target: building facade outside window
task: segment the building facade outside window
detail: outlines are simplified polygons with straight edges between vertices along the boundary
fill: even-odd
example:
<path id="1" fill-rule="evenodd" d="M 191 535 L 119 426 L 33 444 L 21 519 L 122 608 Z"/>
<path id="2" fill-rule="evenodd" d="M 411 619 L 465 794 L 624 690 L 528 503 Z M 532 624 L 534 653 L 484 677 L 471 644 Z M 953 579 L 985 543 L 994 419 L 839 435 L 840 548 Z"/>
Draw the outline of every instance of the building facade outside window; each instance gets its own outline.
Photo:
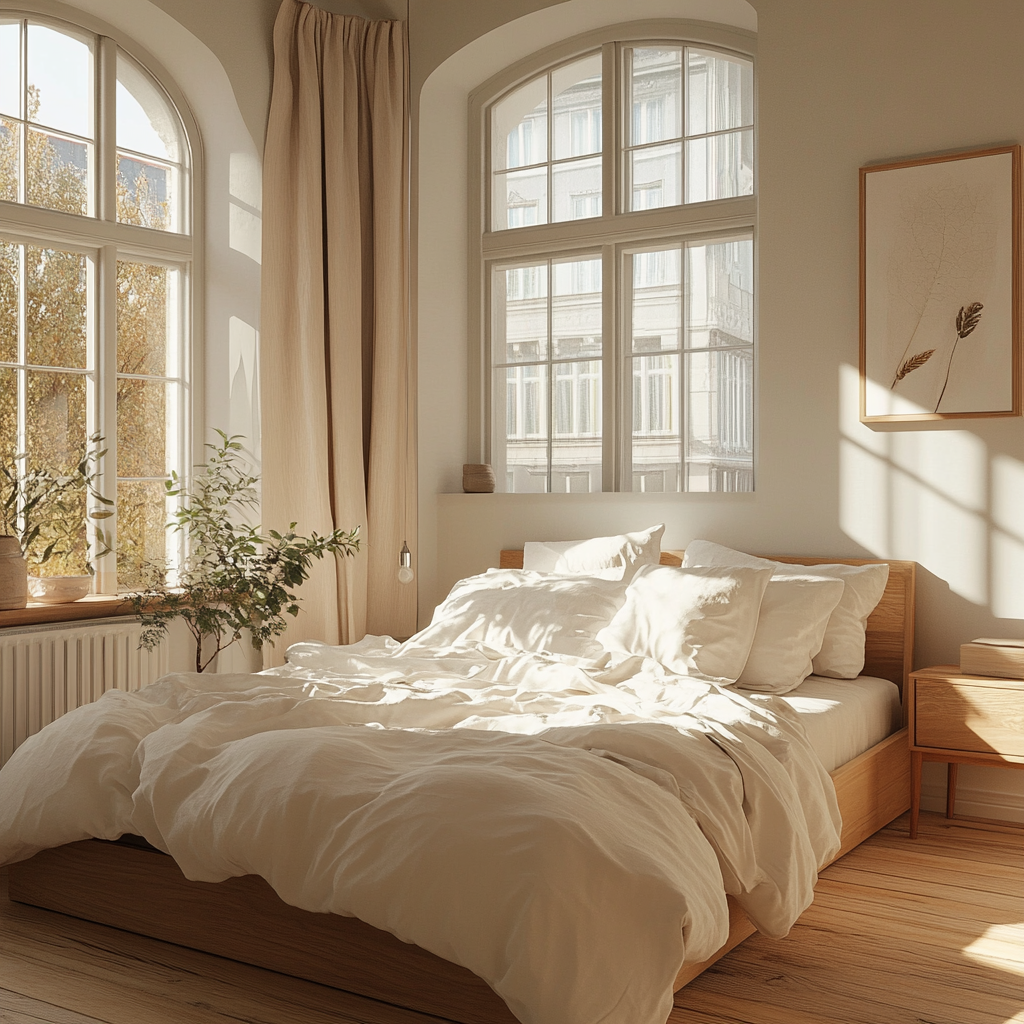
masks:
<path id="1" fill-rule="evenodd" d="M 173 509 L 163 486 L 172 472 L 184 474 L 191 442 L 191 345 L 193 237 L 191 148 L 181 113 L 157 79 L 113 38 L 62 21 L 0 9 L 0 459 L 23 475 L 36 467 L 67 473 L 97 434 L 105 440 L 98 489 L 113 502 L 114 515 L 103 524 L 114 545 L 96 564 L 98 593 L 113 593 L 133 587 L 147 561 L 176 561 L 178 538 L 164 528 Z M 53 557 L 40 570 L 47 575 L 83 572 L 84 555 Z"/>
<path id="2" fill-rule="evenodd" d="M 754 241 L 756 210 L 754 171 L 754 70 L 751 55 L 681 36 L 598 40 L 503 87 L 484 86 L 476 100 L 482 134 L 481 273 L 485 446 L 500 488 L 510 492 L 681 491 L 752 491 L 754 450 Z"/>

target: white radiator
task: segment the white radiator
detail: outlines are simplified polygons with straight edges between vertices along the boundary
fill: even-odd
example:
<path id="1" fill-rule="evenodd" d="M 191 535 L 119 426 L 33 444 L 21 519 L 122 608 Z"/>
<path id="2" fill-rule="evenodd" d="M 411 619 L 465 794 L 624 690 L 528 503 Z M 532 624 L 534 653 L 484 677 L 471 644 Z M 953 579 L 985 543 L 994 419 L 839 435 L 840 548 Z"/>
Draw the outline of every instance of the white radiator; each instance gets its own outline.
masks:
<path id="1" fill-rule="evenodd" d="M 112 618 L 107 620 L 94 620 L 88 625 L 72 626 L 64 623 L 3 630 L 0 634 L 0 765 L 6 762 L 14 751 L 25 739 L 68 711 L 94 700 L 108 689 L 136 690 L 167 672 L 167 641 L 151 652 L 139 648 L 140 624 L 133 618 Z"/>

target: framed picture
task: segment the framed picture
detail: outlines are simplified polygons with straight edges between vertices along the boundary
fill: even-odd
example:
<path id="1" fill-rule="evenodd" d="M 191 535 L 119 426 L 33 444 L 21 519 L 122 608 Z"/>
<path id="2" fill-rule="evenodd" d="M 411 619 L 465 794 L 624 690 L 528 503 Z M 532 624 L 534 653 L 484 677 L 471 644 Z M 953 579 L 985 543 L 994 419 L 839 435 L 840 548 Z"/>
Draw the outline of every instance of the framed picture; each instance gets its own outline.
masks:
<path id="1" fill-rule="evenodd" d="M 907 422 L 973 417 L 1014 416 L 1021 415 L 1021 146 L 1015 145 L 860 168 L 860 344 L 861 418 L 863 422 Z"/>

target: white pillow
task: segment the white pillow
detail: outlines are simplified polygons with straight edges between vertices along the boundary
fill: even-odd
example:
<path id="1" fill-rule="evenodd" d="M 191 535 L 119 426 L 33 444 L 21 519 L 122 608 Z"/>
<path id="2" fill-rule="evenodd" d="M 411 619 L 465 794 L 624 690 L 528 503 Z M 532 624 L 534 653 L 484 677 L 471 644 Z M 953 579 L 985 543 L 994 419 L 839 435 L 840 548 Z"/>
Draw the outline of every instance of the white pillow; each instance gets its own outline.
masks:
<path id="1" fill-rule="evenodd" d="M 776 562 L 743 553 L 712 542 L 696 540 L 686 547 L 684 565 L 711 565 L 772 566 L 776 576 L 813 576 L 843 580 L 845 587 L 842 597 L 829 618 L 820 650 L 813 659 L 813 674 L 835 678 L 854 678 L 863 671 L 866 621 L 881 598 L 888 578 L 889 566 L 884 563 L 860 566 L 838 564 L 798 565 Z"/>
<path id="2" fill-rule="evenodd" d="M 624 579 L 627 583 L 641 565 L 658 564 L 660 556 L 660 545 L 665 526 L 660 524 L 646 530 L 628 534 L 575 541 L 549 542 L 527 542 L 524 546 L 523 569 L 539 572 L 594 575 L 599 574 L 607 579 Z"/>
<path id="3" fill-rule="evenodd" d="M 544 651 L 581 657 L 595 657 L 604 650 L 595 638 L 597 633 L 612 620 L 624 601 L 625 587 L 624 583 L 583 576 L 548 575 L 522 570 L 501 569 L 461 580 L 453 588 L 443 603 L 436 608 L 430 625 L 406 642 L 406 647 L 444 647 L 459 641 L 476 641 L 495 647 L 535 652 Z"/>
<path id="4" fill-rule="evenodd" d="M 673 672 L 729 683 L 737 681 L 744 668 L 757 625 L 758 611 L 772 570 L 735 567 L 676 568 L 663 566 L 642 566 L 626 590 L 625 602 L 607 627 L 596 635 L 605 648 L 653 658 Z"/>
<path id="5" fill-rule="evenodd" d="M 774 576 L 769 580 L 760 608 L 757 626 L 746 665 L 736 684 L 739 688 L 781 694 L 788 692 L 800 684 L 812 671 L 812 660 L 819 652 L 829 619 L 844 594 L 845 586 L 843 580 L 802 575 L 798 576 Z"/>

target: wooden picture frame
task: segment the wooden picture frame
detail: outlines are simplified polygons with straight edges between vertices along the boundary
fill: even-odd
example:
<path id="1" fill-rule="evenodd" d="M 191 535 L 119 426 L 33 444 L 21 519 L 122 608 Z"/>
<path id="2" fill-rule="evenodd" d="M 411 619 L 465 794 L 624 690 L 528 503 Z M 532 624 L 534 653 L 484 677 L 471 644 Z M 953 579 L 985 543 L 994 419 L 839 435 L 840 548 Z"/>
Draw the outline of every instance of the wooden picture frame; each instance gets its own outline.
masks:
<path id="1" fill-rule="evenodd" d="M 860 167 L 860 411 L 862 423 L 892 423 L 1022 415 L 1021 150 L 1020 144 Z"/>

